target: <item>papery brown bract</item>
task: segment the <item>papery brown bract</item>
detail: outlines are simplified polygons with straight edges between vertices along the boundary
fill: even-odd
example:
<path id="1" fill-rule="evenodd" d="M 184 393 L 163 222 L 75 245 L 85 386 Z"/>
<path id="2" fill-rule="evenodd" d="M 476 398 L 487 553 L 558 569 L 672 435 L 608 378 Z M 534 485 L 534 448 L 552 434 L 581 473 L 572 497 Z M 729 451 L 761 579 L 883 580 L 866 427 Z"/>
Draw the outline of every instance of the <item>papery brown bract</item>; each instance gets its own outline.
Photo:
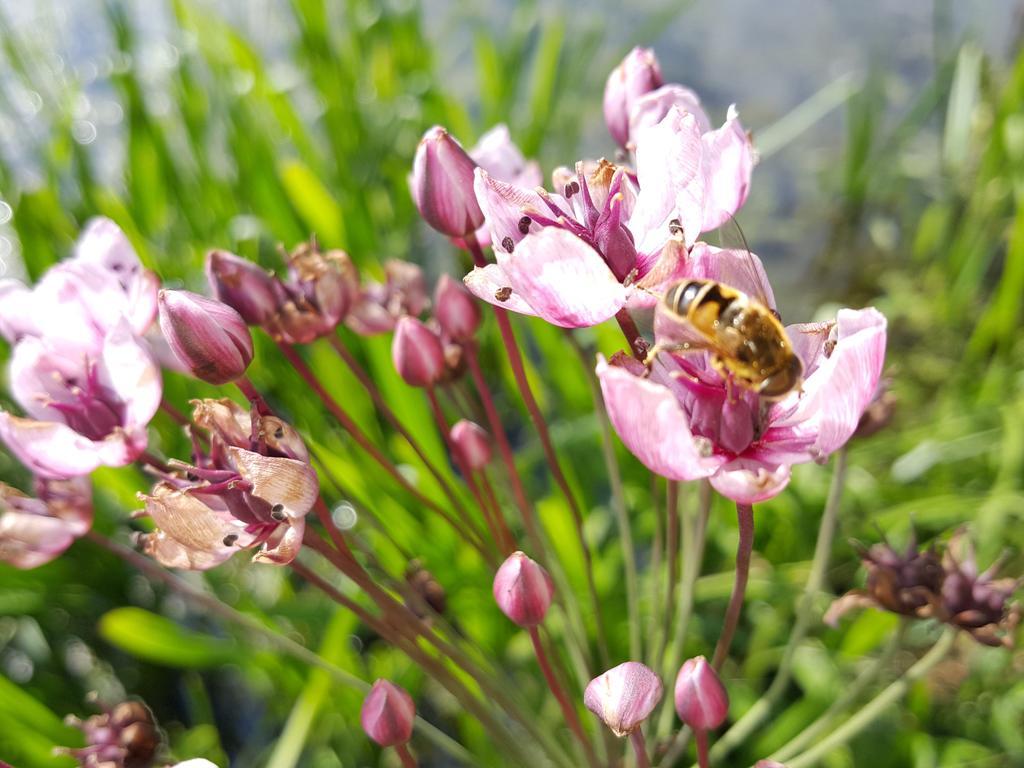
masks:
<path id="1" fill-rule="evenodd" d="M 139 701 L 125 701 L 100 714 L 92 716 L 83 721 L 71 716 L 66 719 L 67 723 L 80 729 L 85 736 L 86 744 L 84 748 L 60 751 L 78 759 L 80 768 L 148 768 L 152 766 L 161 743 L 161 737 L 152 713 L 146 705 Z"/>
<path id="2" fill-rule="evenodd" d="M 290 344 L 304 344 L 331 333 L 353 308 L 359 296 L 359 278 L 358 273 L 348 254 L 340 250 L 321 251 L 314 241 L 300 246 L 288 256 L 288 279 L 281 284 L 284 295 L 273 317 L 266 322 L 267 331 L 275 338 Z"/>
<path id="3" fill-rule="evenodd" d="M 521 551 L 517 551 L 510 555 L 499 568 L 493 581 L 493 595 L 502 612 L 518 626 L 526 628 L 536 626 L 543 621 L 551 604 L 554 591 L 552 580 L 545 569 Z"/>
<path id="4" fill-rule="evenodd" d="M 938 618 L 952 626 L 962 629 L 983 645 L 1013 647 L 1014 633 L 1021 618 L 1020 605 L 1010 603 L 1011 597 L 1021 585 L 1021 579 L 997 578 L 999 562 L 980 574 L 973 549 L 964 533 L 960 533 L 950 541 L 942 561 L 944 576 L 938 604 Z"/>
<path id="5" fill-rule="evenodd" d="M 362 706 L 360 717 L 361 726 L 366 734 L 381 747 L 392 747 L 407 743 L 411 737 L 415 715 L 415 706 L 411 697 L 404 689 L 384 679 L 378 679 L 374 683 Z"/>
<path id="6" fill-rule="evenodd" d="M 683 723 L 696 730 L 712 730 L 718 728 L 725 720 L 728 715 L 729 703 L 728 695 L 717 673 L 703 655 L 685 661 L 678 674 L 675 685 L 674 695 L 676 711 Z"/>
<path id="7" fill-rule="evenodd" d="M 584 691 L 584 705 L 595 714 L 619 737 L 628 735 L 642 724 L 662 698 L 663 686 L 659 677 L 648 667 L 638 662 L 626 662 L 607 671 L 590 682 Z"/>

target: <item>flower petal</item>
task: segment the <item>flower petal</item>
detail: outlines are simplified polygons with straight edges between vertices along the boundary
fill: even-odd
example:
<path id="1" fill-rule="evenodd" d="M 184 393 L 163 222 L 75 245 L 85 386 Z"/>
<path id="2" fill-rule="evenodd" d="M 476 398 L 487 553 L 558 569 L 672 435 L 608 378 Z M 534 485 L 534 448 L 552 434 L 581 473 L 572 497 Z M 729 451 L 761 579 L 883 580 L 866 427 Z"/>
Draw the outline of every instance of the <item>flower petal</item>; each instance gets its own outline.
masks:
<path id="1" fill-rule="evenodd" d="M 710 480 L 712 487 L 721 494 L 739 503 L 752 504 L 772 498 L 782 491 L 790 480 L 790 468 L 787 464 L 771 468 L 758 461 L 746 458 L 739 458 L 730 462 L 720 469 Z"/>
<path id="2" fill-rule="evenodd" d="M 533 161 L 527 161 L 518 146 L 513 142 L 507 124 L 498 124 L 485 133 L 468 153 L 475 162 L 489 174 L 498 180 L 531 189 L 541 185 L 543 180 L 539 165 Z"/>
<path id="3" fill-rule="evenodd" d="M 62 423 L 41 421 L 16 417 L 9 413 L 0 411 L 0 437 L 16 457 L 36 474 L 46 478 L 65 478 L 89 474 L 101 464 L 101 446 L 86 438 Z"/>
<path id="4" fill-rule="evenodd" d="M 533 316 L 538 315 L 523 298 L 511 290 L 511 283 L 510 279 L 503 269 L 497 264 L 489 264 L 484 267 L 477 267 L 464 277 L 463 281 L 471 293 L 485 301 L 513 312 Z M 499 300 L 498 296 L 504 297 Z"/>
<path id="5" fill-rule="evenodd" d="M 154 362 L 146 345 L 135 336 L 127 321 L 123 319 L 109 331 L 104 339 L 101 358 L 98 370 L 100 383 L 114 394 L 124 405 L 124 423 L 126 428 L 145 427 L 159 408 L 162 395 L 162 382 L 159 368 Z"/>
<path id="6" fill-rule="evenodd" d="M 267 543 L 253 558 L 253 562 L 264 562 L 281 565 L 287 564 L 293 561 L 301 548 L 305 529 L 305 517 L 288 518 L 287 524 L 281 525 L 270 538 Z"/>
<path id="7" fill-rule="evenodd" d="M 706 176 L 704 196 L 704 213 L 702 231 L 709 231 L 722 225 L 743 206 L 749 192 L 752 172 L 755 161 L 755 154 L 749 137 L 743 128 L 734 105 L 729 108 L 727 119 L 721 128 L 703 134 L 702 139 L 705 148 L 704 169 Z"/>
<path id="8" fill-rule="evenodd" d="M 76 538 L 64 521 L 47 516 L 9 511 L 0 516 L 0 560 L 20 569 L 31 569 L 51 561 L 64 552 Z"/>
<path id="9" fill-rule="evenodd" d="M 599 254 L 579 238 L 568 231 L 553 227 L 546 227 L 523 239 L 512 254 L 503 253 L 500 247 L 496 252 L 498 264 L 507 276 L 514 293 L 518 293 L 542 319 L 562 327 L 586 327 L 598 324 L 610 318 L 625 304 L 627 291 L 615 277 Z"/>
<path id="10" fill-rule="evenodd" d="M 630 451 L 649 469 L 669 479 L 685 481 L 712 475 L 726 459 L 721 456 L 715 456 L 704 450 L 706 442 L 692 435 L 687 418 L 674 394 L 667 387 L 639 377 L 618 366 L 610 365 L 601 357 L 596 369 L 609 417 L 619 436 Z"/>
<path id="11" fill-rule="evenodd" d="M 34 336 L 39 334 L 39 330 L 33 318 L 33 291 L 17 280 L 11 279 L 0 280 L 0 334 L 11 344 L 25 336 Z"/>
<path id="12" fill-rule="evenodd" d="M 672 83 L 663 86 L 642 96 L 634 102 L 630 110 L 629 121 L 629 135 L 635 142 L 644 129 L 657 125 L 675 108 L 694 116 L 698 129 L 702 134 L 710 130 L 710 122 L 700 103 L 700 99 L 692 89 Z"/>
<path id="13" fill-rule="evenodd" d="M 264 500 L 273 506 L 281 504 L 285 514 L 292 518 L 302 517 L 311 509 L 319 492 L 319 485 L 316 473 L 309 464 L 293 459 L 266 456 L 230 445 L 227 450 L 230 462 L 235 466 L 242 478 L 253 485 L 252 494 Z"/>
<path id="14" fill-rule="evenodd" d="M 515 246 L 525 235 L 520 226 L 522 218 L 532 212 L 550 212 L 542 197 L 531 189 L 500 180 L 481 168 L 475 170 L 474 190 L 477 200 L 485 218 L 485 224 L 490 232 L 492 246 L 497 250 L 506 250 L 502 244 L 509 238 Z"/>

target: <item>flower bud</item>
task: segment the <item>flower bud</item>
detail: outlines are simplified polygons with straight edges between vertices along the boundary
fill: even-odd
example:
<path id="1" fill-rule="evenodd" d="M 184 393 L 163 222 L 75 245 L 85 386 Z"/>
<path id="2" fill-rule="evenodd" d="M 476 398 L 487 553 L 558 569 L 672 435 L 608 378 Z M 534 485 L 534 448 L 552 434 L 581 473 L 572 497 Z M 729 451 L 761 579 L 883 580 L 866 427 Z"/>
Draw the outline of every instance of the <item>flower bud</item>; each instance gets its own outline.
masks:
<path id="1" fill-rule="evenodd" d="M 415 387 L 429 387 L 441 381 L 446 372 L 446 362 L 443 347 L 437 334 L 416 318 L 406 316 L 398 320 L 392 344 L 392 359 L 396 369 L 406 383 Z"/>
<path id="2" fill-rule="evenodd" d="M 483 224 L 484 218 L 474 193 L 474 171 L 476 164 L 456 141 L 442 127 L 436 126 L 426 132 L 417 149 L 410 183 L 412 196 L 422 217 L 431 227 L 451 237 L 463 237 L 472 233 Z"/>
<path id="3" fill-rule="evenodd" d="M 382 747 L 391 747 L 405 744 L 411 738 L 415 713 L 415 706 L 411 697 L 404 689 L 384 679 L 378 679 L 374 683 L 362 706 L 360 719 L 363 730 L 370 738 Z"/>
<path id="4" fill-rule="evenodd" d="M 474 422 L 463 419 L 455 423 L 450 430 L 450 440 L 460 462 L 472 471 L 483 469 L 490 461 L 492 456 L 491 437 L 483 428 Z"/>
<path id="5" fill-rule="evenodd" d="M 226 304 L 187 291 L 165 290 L 160 291 L 158 299 L 160 328 L 174 354 L 194 376 L 209 383 L 218 385 L 232 381 L 242 376 L 253 358 L 253 342 L 245 322 L 239 313 Z"/>
<path id="6" fill-rule="evenodd" d="M 207 255 L 206 270 L 207 277 L 213 297 L 236 310 L 249 325 L 263 326 L 275 313 L 281 300 L 281 289 L 275 277 L 255 263 L 225 251 L 215 250 Z"/>
<path id="7" fill-rule="evenodd" d="M 728 714 L 728 695 L 716 672 L 703 655 L 684 661 L 678 675 L 675 686 L 675 704 L 677 712 L 682 722 L 695 730 L 711 730 L 721 726 Z"/>
<path id="8" fill-rule="evenodd" d="M 776 761 L 766 759 L 758 761 L 755 765 L 755 768 L 785 768 L 787 767 L 783 764 Z"/>
<path id="9" fill-rule="evenodd" d="M 441 277 L 436 286 L 434 302 L 434 316 L 443 333 L 451 339 L 464 342 L 472 339 L 480 325 L 481 313 L 477 303 L 462 283 L 445 274 Z"/>
<path id="10" fill-rule="evenodd" d="M 611 135 L 620 146 L 625 147 L 629 140 L 629 122 L 631 109 L 635 100 L 647 93 L 660 87 L 663 82 L 659 64 L 652 50 L 639 47 L 635 47 L 611 73 L 606 82 L 603 105 L 605 121 Z"/>
<path id="11" fill-rule="evenodd" d="M 510 555 L 499 568 L 495 576 L 493 586 L 493 595 L 503 613 L 517 625 L 524 628 L 538 625 L 542 622 L 551 604 L 553 595 L 553 583 L 545 569 L 522 552 L 518 551 Z"/>
<path id="12" fill-rule="evenodd" d="M 622 737 L 632 733 L 649 716 L 663 695 L 663 685 L 657 675 L 648 667 L 638 662 L 626 662 L 607 671 L 590 682 L 584 693 L 584 705 L 599 717 L 617 736 Z"/>

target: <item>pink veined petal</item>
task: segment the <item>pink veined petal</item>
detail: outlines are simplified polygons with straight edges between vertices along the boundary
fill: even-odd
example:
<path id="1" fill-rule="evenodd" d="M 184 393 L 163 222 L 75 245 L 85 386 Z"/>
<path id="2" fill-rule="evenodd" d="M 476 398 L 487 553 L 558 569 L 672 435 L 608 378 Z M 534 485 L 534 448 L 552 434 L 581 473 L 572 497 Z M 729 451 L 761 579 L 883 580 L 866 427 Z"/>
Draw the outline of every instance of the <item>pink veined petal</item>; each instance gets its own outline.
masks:
<path id="1" fill-rule="evenodd" d="M 684 481 L 711 476 L 726 459 L 720 456 L 710 455 L 710 445 L 692 435 L 686 416 L 673 393 L 666 387 L 641 378 L 600 358 L 596 369 L 609 417 L 619 436 L 630 451 L 649 469 L 669 479 Z"/>
<path id="2" fill-rule="evenodd" d="M 541 212 L 548 216 L 550 212 L 543 199 L 536 191 L 500 180 L 481 168 L 475 170 L 474 189 L 478 203 L 485 217 L 485 224 L 489 229 L 492 247 L 497 251 L 507 250 L 504 246 L 507 237 L 514 245 L 524 238 L 525 234 L 520 227 L 521 219 L 532 212 Z"/>
<path id="3" fill-rule="evenodd" d="M 724 466 L 709 479 L 712 487 L 721 494 L 739 503 L 752 504 L 764 501 L 778 495 L 790 481 L 790 468 L 787 464 L 775 467 L 767 466 L 755 460 L 746 458 L 737 458 Z"/>
<path id="4" fill-rule="evenodd" d="M 741 291 L 772 309 L 776 308 L 773 291 L 761 261 L 756 255 L 743 249 L 724 249 L 711 246 L 703 242 L 696 242 L 690 252 L 688 270 L 688 277 L 718 281 Z"/>
<path id="5" fill-rule="evenodd" d="M 319 494 L 319 485 L 316 473 L 309 464 L 293 459 L 266 456 L 230 445 L 227 450 L 230 462 L 235 466 L 243 479 L 253 484 L 252 494 L 273 505 L 282 505 L 284 513 L 291 518 L 301 517 L 308 513 Z"/>
<path id="6" fill-rule="evenodd" d="M 501 289 L 511 289 L 511 283 L 510 278 L 498 264 L 489 264 L 484 267 L 477 267 L 464 277 L 463 281 L 469 291 L 479 298 L 490 303 L 513 312 L 537 317 L 537 314 L 524 298 L 513 291 L 505 300 L 498 299 L 498 295 L 504 296 L 506 292 Z"/>
<path id="7" fill-rule="evenodd" d="M 749 192 L 751 176 L 755 160 L 754 152 L 750 139 L 743 129 L 734 105 L 729 108 L 727 119 L 721 128 L 703 134 L 702 141 L 705 151 L 705 168 L 706 180 L 702 231 L 709 231 L 722 225 L 743 206 Z"/>
<path id="8" fill-rule="evenodd" d="M 301 548 L 306 524 L 304 516 L 289 520 L 285 525 L 279 526 L 263 548 L 253 557 L 253 562 L 264 562 L 281 565 L 292 563 Z"/>
<path id="9" fill-rule="evenodd" d="M 95 217 L 88 221 L 75 246 L 74 260 L 89 266 L 102 269 L 107 272 L 128 277 L 142 270 L 142 265 L 130 242 L 117 224 L 105 217 Z"/>
<path id="10" fill-rule="evenodd" d="M 159 367 L 154 363 L 147 346 L 134 335 L 126 320 L 121 320 L 105 337 L 98 371 L 100 383 L 124 403 L 124 419 L 127 430 L 138 426 L 145 427 L 159 408 L 162 395 L 162 383 Z"/>
<path id="11" fill-rule="evenodd" d="M 704 194 L 703 159 L 704 150 L 699 129 L 695 117 L 674 107 L 665 118 L 655 126 L 644 129 L 637 140 L 636 161 L 638 183 L 640 190 L 628 226 L 633 234 L 638 252 L 647 253 L 657 252 L 668 235 L 668 223 L 673 218 L 678 218 L 688 245 L 694 242 L 701 230 Z"/>
<path id="12" fill-rule="evenodd" d="M 214 551 L 210 551 L 199 549 L 191 549 L 175 539 L 164 531 L 160 530 L 145 536 L 144 543 L 144 551 L 162 565 L 169 568 L 188 570 L 206 570 L 221 564 L 231 557 L 238 549 L 234 547 L 223 547 Z"/>
<path id="13" fill-rule="evenodd" d="M 5 562 L 19 569 L 31 569 L 51 561 L 65 551 L 73 542 L 75 537 L 64 522 L 58 519 L 41 515 L 13 512 L 0 513 L 0 562 Z"/>
<path id="14" fill-rule="evenodd" d="M 94 442 L 101 463 L 107 466 L 115 467 L 124 466 L 136 460 L 146 448 L 148 443 L 148 435 L 145 425 L 137 426 L 117 427 L 103 439 Z"/>
<path id="15" fill-rule="evenodd" d="M 670 238 L 656 256 L 641 266 L 639 253 L 637 266 L 639 277 L 635 285 L 634 295 L 630 299 L 630 308 L 651 307 L 661 300 L 668 289 L 690 275 L 690 261 L 687 249 L 680 238 Z"/>
<path id="16" fill-rule="evenodd" d="M 546 227 L 523 239 L 512 254 L 503 253 L 500 247 L 496 252 L 497 261 L 509 279 L 514 293 L 518 293 L 542 319 L 562 327 L 586 327 L 598 324 L 612 317 L 625 304 L 627 291 L 615 277 L 599 254 L 592 248 L 570 232 L 552 227 Z"/>
<path id="17" fill-rule="evenodd" d="M 476 163 L 495 179 L 529 188 L 541 185 L 542 181 L 539 167 L 536 163 L 528 162 L 517 145 L 513 142 L 507 124 L 498 124 L 485 133 L 468 153 Z"/>
<path id="18" fill-rule="evenodd" d="M 17 417 L 5 412 L 0 412 L 0 437 L 16 457 L 36 474 L 46 478 L 66 478 L 88 474 L 99 466 L 101 461 L 99 446 L 62 423 L 39 421 Z"/>
<path id="19" fill-rule="evenodd" d="M 884 363 L 886 343 L 886 318 L 874 308 L 859 310 L 841 309 L 837 315 L 835 348 L 827 359 L 821 361 L 814 373 L 804 382 L 804 393 L 795 418 L 803 416 L 814 424 L 817 435 L 816 449 L 823 458 L 842 446 L 853 434 L 861 416 L 875 394 Z"/>
<path id="20" fill-rule="evenodd" d="M 634 102 L 629 114 L 629 132 L 631 139 L 635 142 L 644 129 L 656 125 L 668 115 L 672 108 L 677 108 L 694 116 L 698 129 L 702 134 L 710 130 L 710 122 L 700 103 L 700 99 L 693 90 L 677 84 L 667 84 L 642 96 Z"/>

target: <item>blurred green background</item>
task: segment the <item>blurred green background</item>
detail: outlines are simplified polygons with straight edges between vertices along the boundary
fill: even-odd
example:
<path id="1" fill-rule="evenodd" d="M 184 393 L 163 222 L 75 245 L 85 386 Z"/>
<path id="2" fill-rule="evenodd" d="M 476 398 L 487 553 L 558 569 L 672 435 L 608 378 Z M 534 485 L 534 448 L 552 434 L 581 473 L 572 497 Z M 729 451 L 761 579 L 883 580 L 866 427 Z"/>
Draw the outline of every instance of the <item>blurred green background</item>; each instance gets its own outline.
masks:
<path id="1" fill-rule="evenodd" d="M 387 258 L 415 259 L 432 275 L 462 270 L 461 255 L 419 223 L 405 183 L 422 130 L 442 122 L 468 146 L 494 123 L 507 121 L 517 142 L 545 168 L 614 152 L 601 120 L 601 93 L 607 73 L 633 44 L 654 45 L 667 78 L 695 87 L 718 120 L 734 101 L 762 153 L 750 200 L 739 217 L 752 249 L 764 258 L 787 322 L 831 314 L 837 304 L 879 306 L 890 318 L 888 369 L 900 406 L 889 430 L 853 445 L 840 529 L 828 578 L 836 594 L 860 582 L 851 538 L 943 537 L 967 523 L 984 565 L 1009 548 L 1008 574 L 1024 572 L 1024 387 L 1021 301 L 1024 291 L 1024 69 L 1021 4 L 1008 1 L 828 4 L 729 2 L 544 4 L 334 0 L 3 2 L 0 12 L 0 273 L 32 280 L 68 252 L 82 223 L 96 213 L 113 217 L 166 283 L 201 290 L 205 250 L 222 246 L 274 267 L 279 243 L 290 247 L 315 232 L 322 245 L 344 247 L 368 276 Z M 50 747 L 77 742 L 60 717 L 91 714 L 88 691 L 111 703 L 126 695 L 142 696 L 155 711 L 177 759 L 205 755 L 221 766 L 357 766 L 387 764 L 358 728 L 359 691 L 343 687 L 160 587 L 86 541 L 33 573 L 0 567 L 0 757 L 20 768 L 67 765 Z M 505 666 L 541 718 L 557 715 L 532 667 L 528 645 L 490 602 L 490 572 L 359 454 L 309 399 L 294 397 L 298 380 L 265 339 L 259 339 L 255 384 L 313 440 L 328 502 L 352 504 L 357 534 L 393 577 L 417 556 L 448 591 L 448 618 Z M 905 705 L 825 761 L 829 767 L 1024 766 L 1024 655 L 963 642 L 935 676 L 914 688 Z M 310 646 L 365 680 L 387 675 L 416 693 L 421 713 L 466 744 L 481 765 L 503 764 L 483 733 L 420 671 L 282 569 L 251 567 L 240 558 L 190 582 Z M 764 690 L 788 634 L 829 482 L 830 469 L 801 465 L 784 495 L 758 508 L 755 571 L 737 649 L 745 664 L 726 671 L 736 717 Z M 587 516 L 615 660 L 629 653 L 621 557 L 586 370 L 556 329 L 519 320 L 538 391 Z M 868 611 L 837 631 L 816 627 L 797 653 L 794 681 L 775 715 L 728 764 L 745 765 L 777 748 L 829 705 L 895 629 L 893 618 Z M 568 514 L 550 482 L 496 343 L 484 350 L 529 486 L 580 596 L 586 591 Z M 736 533 L 727 504 L 715 509 L 687 654 L 709 652 L 728 595 Z M 319 373 L 429 494 L 435 492 L 414 456 L 379 423 L 368 400 L 322 341 L 307 352 Z M 645 569 L 661 519 L 664 490 L 616 443 L 638 554 Z M 418 435 L 432 429 L 425 403 L 390 371 L 389 341 L 344 335 Z M 126 468 L 96 473 L 97 528 L 124 541 L 135 492 L 148 486 L 141 472 Z M 183 456 L 188 446 L 168 418 L 156 417 L 153 449 Z M 213 389 L 168 374 L 166 396 L 179 407 Z M 916 626 L 891 662 L 891 677 L 936 634 Z M 622 345 L 614 328 L 578 333 L 585 347 L 610 353 Z M 25 473 L 0 452 L 0 480 L 25 487 Z M 424 766 L 458 764 L 417 740 Z"/>

